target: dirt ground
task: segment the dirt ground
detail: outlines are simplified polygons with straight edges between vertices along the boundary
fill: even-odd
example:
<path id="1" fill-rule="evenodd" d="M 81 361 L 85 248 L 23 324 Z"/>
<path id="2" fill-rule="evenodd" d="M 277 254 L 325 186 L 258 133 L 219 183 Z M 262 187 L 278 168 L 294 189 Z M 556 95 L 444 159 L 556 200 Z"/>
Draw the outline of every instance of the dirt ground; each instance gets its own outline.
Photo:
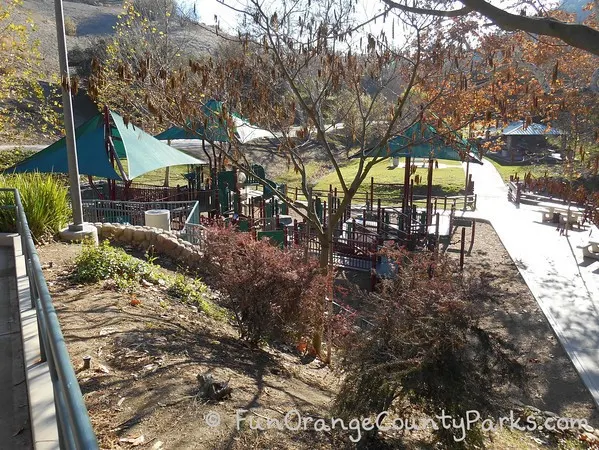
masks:
<path id="1" fill-rule="evenodd" d="M 171 299 L 161 286 L 142 286 L 134 296 L 113 291 L 110 281 L 94 285 L 73 284 L 69 278 L 79 246 L 53 243 L 38 249 L 68 346 L 92 420 L 103 448 L 184 449 L 220 449 L 279 448 L 284 449 L 353 448 L 347 439 L 328 433 L 277 431 L 260 432 L 253 430 L 259 420 L 264 427 L 268 418 L 282 420 L 286 413 L 295 408 L 304 417 L 330 417 L 329 407 L 339 385 L 339 375 L 317 361 L 303 361 L 294 349 L 286 347 L 257 350 L 246 347 L 230 324 L 211 319 L 190 306 Z M 481 304 L 486 313 L 484 327 L 499 332 L 514 348 L 527 370 L 528 385 L 523 389 L 511 388 L 505 397 L 568 417 L 588 419 L 591 425 L 599 425 L 599 420 L 591 398 L 556 339 L 535 301 L 491 227 L 477 223 L 475 241 L 471 255 L 465 258 L 468 274 L 489 277 L 493 291 L 494 304 Z M 228 382 L 233 389 L 231 398 L 215 404 L 207 403 L 198 398 L 198 374 L 210 373 L 219 381 Z M 541 441 L 523 434 L 511 434 L 494 441 L 490 448 L 547 448 Z M 457 232 L 449 249 L 449 255 L 457 256 L 460 238 Z M 92 369 L 82 370 L 83 356 L 92 356 Z M 432 448 L 415 443 L 407 448 Z M 132 307 L 132 298 L 142 302 Z M 173 267 L 163 260 L 164 267 Z"/>
<path id="2" fill-rule="evenodd" d="M 264 417 L 280 419 L 288 411 L 296 409 L 303 415 L 324 416 L 338 381 L 337 377 L 319 361 L 306 362 L 293 355 L 291 348 L 256 350 L 245 346 L 232 326 L 209 318 L 192 307 L 171 299 L 160 286 L 140 288 L 135 297 L 142 304 L 131 306 L 132 295 L 112 291 L 109 280 L 101 285 L 80 285 L 71 283 L 68 278 L 80 246 L 54 243 L 39 249 L 41 261 L 48 266 L 45 273 L 65 337 L 94 426 L 98 433 L 103 448 L 127 448 L 133 444 L 120 439 L 138 439 L 143 435 L 144 448 L 185 449 L 212 448 L 277 448 L 278 433 L 259 434 L 251 432 L 249 425 L 236 432 L 237 410 L 251 410 L 255 412 L 239 416 L 258 420 Z M 197 397 L 199 387 L 197 376 L 209 372 L 216 380 L 227 382 L 233 387 L 232 398 L 218 404 L 207 404 Z M 279 448 L 317 448 L 323 445 L 330 446 L 327 435 L 300 433 L 298 447 L 287 446 Z M 211 428 L 204 421 L 215 413 L 220 416 L 220 426 Z M 81 370 L 84 356 L 92 357 L 92 370 Z M 302 440 L 310 444 L 300 446 Z"/>

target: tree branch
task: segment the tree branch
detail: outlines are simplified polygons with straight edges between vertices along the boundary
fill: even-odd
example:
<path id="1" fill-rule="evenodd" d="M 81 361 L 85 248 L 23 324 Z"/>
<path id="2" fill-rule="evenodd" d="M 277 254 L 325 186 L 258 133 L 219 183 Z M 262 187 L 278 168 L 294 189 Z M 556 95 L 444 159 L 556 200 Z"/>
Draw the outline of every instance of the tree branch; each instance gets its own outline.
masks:
<path id="1" fill-rule="evenodd" d="M 471 7 L 466 7 L 456 10 L 436 10 L 424 8 L 412 7 L 405 5 L 400 4 L 395 2 L 391 0 L 382 0 L 391 8 L 393 8 L 410 13 L 426 15 L 442 17 L 457 17 L 466 15 L 471 11 Z"/>
<path id="2" fill-rule="evenodd" d="M 382 0 L 389 6 L 409 13 L 445 17 L 454 17 L 463 16 L 472 11 L 480 14 L 490 20 L 497 26 L 505 30 L 512 31 L 519 30 L 535 34 L 555 37 L 574 47 L 587 51 L 599 57 L 599 30 L 586 25 L 563 22 L 552 18 L 540 17 L 529 17 L 510 13 L 483 0 L 459 0 L 465 7 L 458 10 L 440 11 L 431 9 L 412 7 L 397 3 L 392 0 Z"/>
<path id="3" fill-rule="evenodd" d="M 520 30 L 532 33 L 537 34 L 555 37 L 574 47 L 585 50 L 595 55 L 599 56 L 599 30 L 580 24 L 562 22 L 552 18 L 528 17 L 510 13 L 494 6 L 483 0 L 459 0 L 466 6 L 477 12 L 490 20 L 495 24 L 505 30 Z"/>

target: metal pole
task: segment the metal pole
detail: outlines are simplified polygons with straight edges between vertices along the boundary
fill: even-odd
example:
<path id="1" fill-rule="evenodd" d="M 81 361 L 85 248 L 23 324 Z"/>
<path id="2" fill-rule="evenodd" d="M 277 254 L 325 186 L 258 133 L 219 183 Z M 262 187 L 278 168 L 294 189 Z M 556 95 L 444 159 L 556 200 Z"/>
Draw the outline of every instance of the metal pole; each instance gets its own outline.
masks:
<path id="1" fill-rule="evenodd" d="M 332 334 L 333 306 L 334 294 L 332 281 L 331 283 L 328 301 L 328 305 L 327 320 L 327 352 L 326 359 L 327 365 L 331 363 Z M 333 236 L 332 217 L 333 213 L 332 206 L 334 198 L 331 193 L 329 193 L 328 220 L 329 225 L 327 230 L 329 242 L 328 269 L 328 274 L 332 279 L 333 275 Z"/>
<path id="2" fill-rule="evenodd" d="M 72 104 L 70 80 L 68 67 L 67 50 L 64 23 L 63 5 L 61 0 L 54 0 L 55 6 L 56 25 L 57 33 L 59 60 L 61 76 L 62 94 L 65 132 L 66 136 L 70 190 L 73 213 L 73 224 L 69 224 L 69 231 L 83 231 L 83 222 L 82 205 L 79 178 L 79 173 L 76 148 L 74 122 Z"/>
<path id="3" fill-rule="evenodd" d="M 467 163 L 466 168 L 466 176 L 465 187 L 464 202 L 463 211 L 466 211 L 467 200 L 468 196 L 469 180 L 469 170 L 470 160 L 469 153 L 466 158 Z"/>
<path id="4" fill-rule="evenodd" d="M 431 206 L 432 190 L 433 170 L 433 166 L 434 162 L 432 157 L 429 157 L 429 164 L 427 178 L 427 186 L 426 209 L 426 226 L 428 227 L 431 223 Z"/>

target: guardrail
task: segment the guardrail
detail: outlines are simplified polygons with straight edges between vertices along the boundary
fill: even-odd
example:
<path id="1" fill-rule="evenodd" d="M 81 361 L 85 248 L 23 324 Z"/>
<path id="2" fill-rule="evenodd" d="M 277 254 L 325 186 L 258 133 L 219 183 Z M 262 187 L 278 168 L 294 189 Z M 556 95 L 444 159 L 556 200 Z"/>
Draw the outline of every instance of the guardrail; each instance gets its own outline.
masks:
<path id="1" fill-rule="evenodd" d="M 32 308 L 36 308 L 40 340 L 41 362 L 47 362 L 52 380 L 55 402 L 57 423 L 61 449 L 78 449 L 93 450 L 98 449 L 98 445 L 72 364 L 46 282 L 42 271 L 41 264 L 31 234 L 22 204 L 19 192 L 15 189 L 2 188 L 0 191 L 13 192 L 17 231 L 21 237 L 31 294 Z"/>

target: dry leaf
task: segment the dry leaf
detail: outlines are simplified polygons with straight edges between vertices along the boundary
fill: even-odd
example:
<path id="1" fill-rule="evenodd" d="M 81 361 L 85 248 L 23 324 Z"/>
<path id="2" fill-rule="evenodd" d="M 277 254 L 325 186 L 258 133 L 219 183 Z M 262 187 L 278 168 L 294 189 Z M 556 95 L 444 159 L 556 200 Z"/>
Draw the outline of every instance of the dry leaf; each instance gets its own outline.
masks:
<path id="1" fill-rule="evenodd" d="M 135 438 L 123 438 L 119 439 L 119 442 L 128 443 L 132 445 L 133 446 L 137 446 L 142 444 L 146 441 L 144 435 L 140 435 L 139 437 Z"/>

